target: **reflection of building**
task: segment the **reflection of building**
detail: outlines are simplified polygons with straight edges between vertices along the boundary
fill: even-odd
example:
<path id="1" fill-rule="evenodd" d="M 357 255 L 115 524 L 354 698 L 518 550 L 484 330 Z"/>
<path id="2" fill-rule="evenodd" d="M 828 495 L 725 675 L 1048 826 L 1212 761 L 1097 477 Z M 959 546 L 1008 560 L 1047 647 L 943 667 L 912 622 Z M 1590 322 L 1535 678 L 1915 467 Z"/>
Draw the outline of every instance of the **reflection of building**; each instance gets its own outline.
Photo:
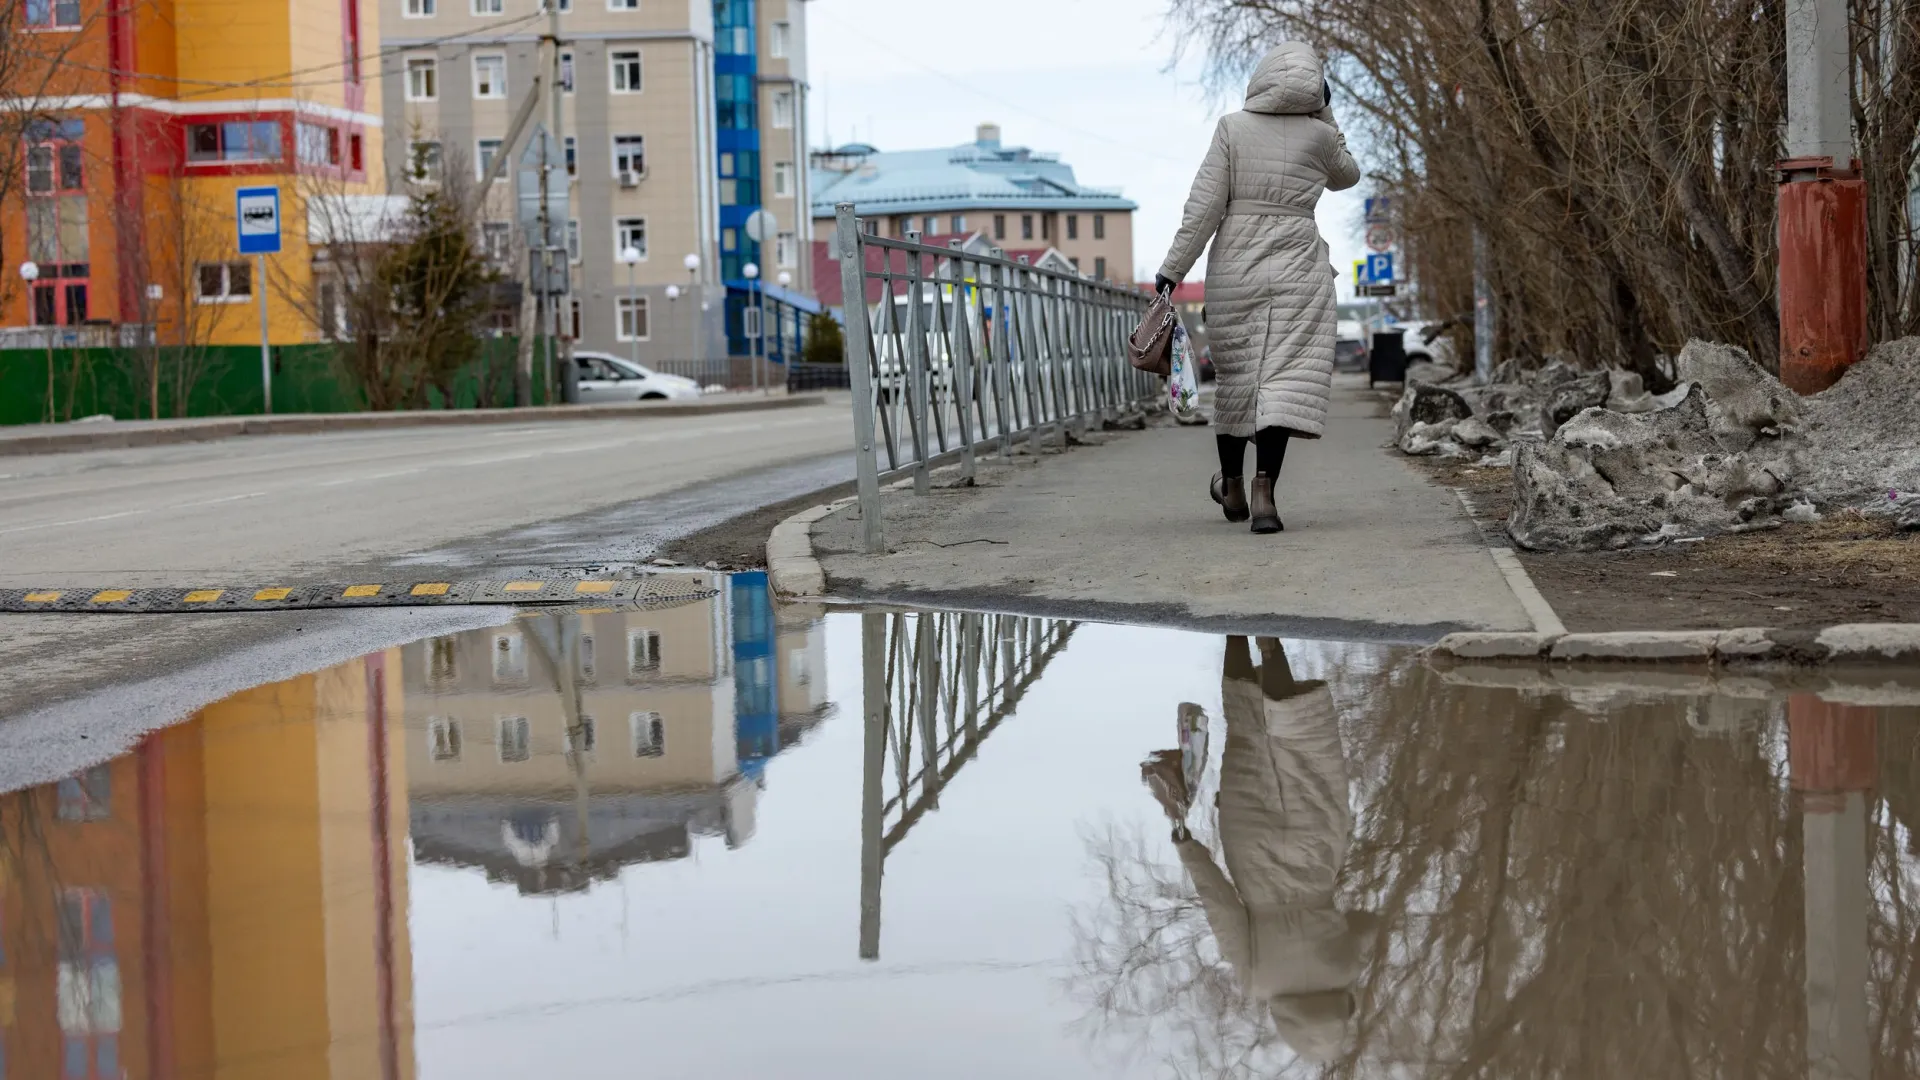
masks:
<path id="1" fill-rule="evenodd" d="M 779 749 L 780 685 L 773 677 L 774 635 L 763 574 L 755 587 L 745 574 L 710 600 L 671 609 L 528 615 L 510 625 L 434 639 L 405 648 L 413 842 L 419 860 L 477 867 L 529 894 L 578 890 L 628 864 L 682 858 L 698 836 L 723 836 L 730 847 L 744 843 L 753 833 L 760 765 Z M 811 663 L 811 625 L 780 638 Z"/>
<path id="2" fill-rule="evenodd" d="M 237 695 L 143 741 L 134 752 L 56 784 L 0 796 L 0 1076 L 78 1078 L 411 1077 L 413 1066 L 403 789 L 395 782 L 404 748 L 384 719 L 398 710 L 398 688 L 388 680 L 388 655 L 376 656 Z"/>

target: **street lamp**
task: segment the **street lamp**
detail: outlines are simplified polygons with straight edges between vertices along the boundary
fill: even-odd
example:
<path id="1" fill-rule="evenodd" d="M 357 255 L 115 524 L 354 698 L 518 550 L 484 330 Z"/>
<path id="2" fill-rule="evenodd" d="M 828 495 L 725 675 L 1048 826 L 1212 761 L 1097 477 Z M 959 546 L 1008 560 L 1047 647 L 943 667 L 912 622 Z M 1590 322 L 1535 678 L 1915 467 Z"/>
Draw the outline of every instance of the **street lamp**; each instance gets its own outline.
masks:
<path id="1" fill-rule="evenodd" d="M 640 316 L 635 276 L 637 265 L 642 256 L 637 247 L 629 246 L 621 251 L 619 259 L 628 268 L 629 286 L 629 314 L 631 321 L 628 328 L 631 345 L 630 356 L 633 365 L 637 368 L 639 364 Z"/>
<path id="2" fill-rule="evenodd" d="M 749 262 L 743 268 L 744 277 L 749 281 L 755 303 L 753 308 L 755 315 L 753 328 L 754 332 L 750 337 L 749 348 L 750 363 L 753 371 L 753 388 L 758 391 L 761 386 L 761 374 L 759 364 L 760 342 L 764 340 L 764 314 L 763 305 L 759 302 L 760 290 L 758 281 L 760 270 L 757 264 Z"/>
<path id="3" fill-rule="evenodd" d="M 782 270 L 777 276 L 777 283 L 783 290 L 791 287 L 793 280 L 793 276 L 790 271 Z M 784 337 L 785 323 L 785 315 L 782 319 L 783 324 L 779 338 L 783 353 L 783 363 L 790 359 L 787 355 L 787 344 Z"/>
<path id="4" fill-rule="evenodd" d="M 677 348 L 675 335 L 677 331 L 677 301 L 681 294 L 681 288 L 676 284 L 669 284 L 664 291 L 665 295 L 669 302 L 668 331 L 668 354 L 671 359 L 671 351 Z"/>
<path id="5" fill-rule="evenodd" d="M 38 310 L 34 295 L 33 284 L 40 275 L 40 269 L 35 261 L 27 260 L 19 266 L 19 275 L 26 285 L 30 319 L 34 325 L 39 325 Z M 46 421 L 50 423 L 54 420 L 54 385 L 53 332 L 48 328 L 45 332 L 47 371 Z"/>

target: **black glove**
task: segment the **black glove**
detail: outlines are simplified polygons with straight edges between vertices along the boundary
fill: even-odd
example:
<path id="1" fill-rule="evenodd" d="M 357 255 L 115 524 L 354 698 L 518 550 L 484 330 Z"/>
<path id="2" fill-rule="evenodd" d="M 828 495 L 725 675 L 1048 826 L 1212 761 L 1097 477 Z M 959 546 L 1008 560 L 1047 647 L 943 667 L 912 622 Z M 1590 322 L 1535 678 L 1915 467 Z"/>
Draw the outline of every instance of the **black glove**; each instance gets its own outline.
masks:
<path id="1" fill-rule="evenodd" d="M 1157 292 L 1164 293 L 1171 293 L 1175 288 L 1178 283 L 1163 275 L 1156 273 L 1155 278 L 1155 287 Z"/>

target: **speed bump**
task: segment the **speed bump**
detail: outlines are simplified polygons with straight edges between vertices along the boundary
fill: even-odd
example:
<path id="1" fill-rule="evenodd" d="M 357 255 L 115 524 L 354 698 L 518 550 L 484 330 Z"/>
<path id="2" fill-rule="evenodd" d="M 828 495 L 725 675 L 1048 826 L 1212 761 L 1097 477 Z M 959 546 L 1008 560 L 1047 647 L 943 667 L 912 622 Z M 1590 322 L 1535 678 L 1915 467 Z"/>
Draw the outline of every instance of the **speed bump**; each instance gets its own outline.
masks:
<path id="1" fill-rule="evenodd" d="M 230 585 L 197 584 L 192 587 L 0 590 L 0 613 L 158 613 L 304 610 L 334 608 L 482 605 L 540 606 L 584 603 L 660 607 L 706 599 L 719 594 L 708 576 L 695 574 L 660 574 L 627 580 L 534 579 L 289 585 L 269 583 Z"/>

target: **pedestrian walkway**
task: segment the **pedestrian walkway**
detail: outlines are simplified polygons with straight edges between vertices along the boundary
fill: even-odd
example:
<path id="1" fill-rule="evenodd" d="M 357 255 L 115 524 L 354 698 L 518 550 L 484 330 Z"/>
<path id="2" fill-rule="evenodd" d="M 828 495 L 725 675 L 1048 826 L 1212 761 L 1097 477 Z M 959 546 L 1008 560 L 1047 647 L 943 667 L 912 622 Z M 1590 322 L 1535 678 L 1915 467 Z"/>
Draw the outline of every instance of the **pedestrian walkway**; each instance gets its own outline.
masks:
<path id="1" fill-rule="evenodd" d="M 886 492 L 887 555 L 859 555 L 856 510 L 846 506 L 813 525 L 813 543 L 834 597 L 899 599 L 1029 613 L 1356 639 L 1427 641 L 1459 629 L 1528 630 L 1534 626 L 1455 494 L 1426 480 L 1386 448 L 1393 431 L 1380 400 L 1344 379 L 1336 389 L 1326 438 L 1292 443 L 1277 495 L 1286 532 L 1266 537 L 1225 521 L 1205 491 L 1217 464 L 1211 428 L 1169 427 L 1111 437 L 1104 444 L 987 469 L 981 487 L 943 489 L 921 499 L 902 489 Z"/>

